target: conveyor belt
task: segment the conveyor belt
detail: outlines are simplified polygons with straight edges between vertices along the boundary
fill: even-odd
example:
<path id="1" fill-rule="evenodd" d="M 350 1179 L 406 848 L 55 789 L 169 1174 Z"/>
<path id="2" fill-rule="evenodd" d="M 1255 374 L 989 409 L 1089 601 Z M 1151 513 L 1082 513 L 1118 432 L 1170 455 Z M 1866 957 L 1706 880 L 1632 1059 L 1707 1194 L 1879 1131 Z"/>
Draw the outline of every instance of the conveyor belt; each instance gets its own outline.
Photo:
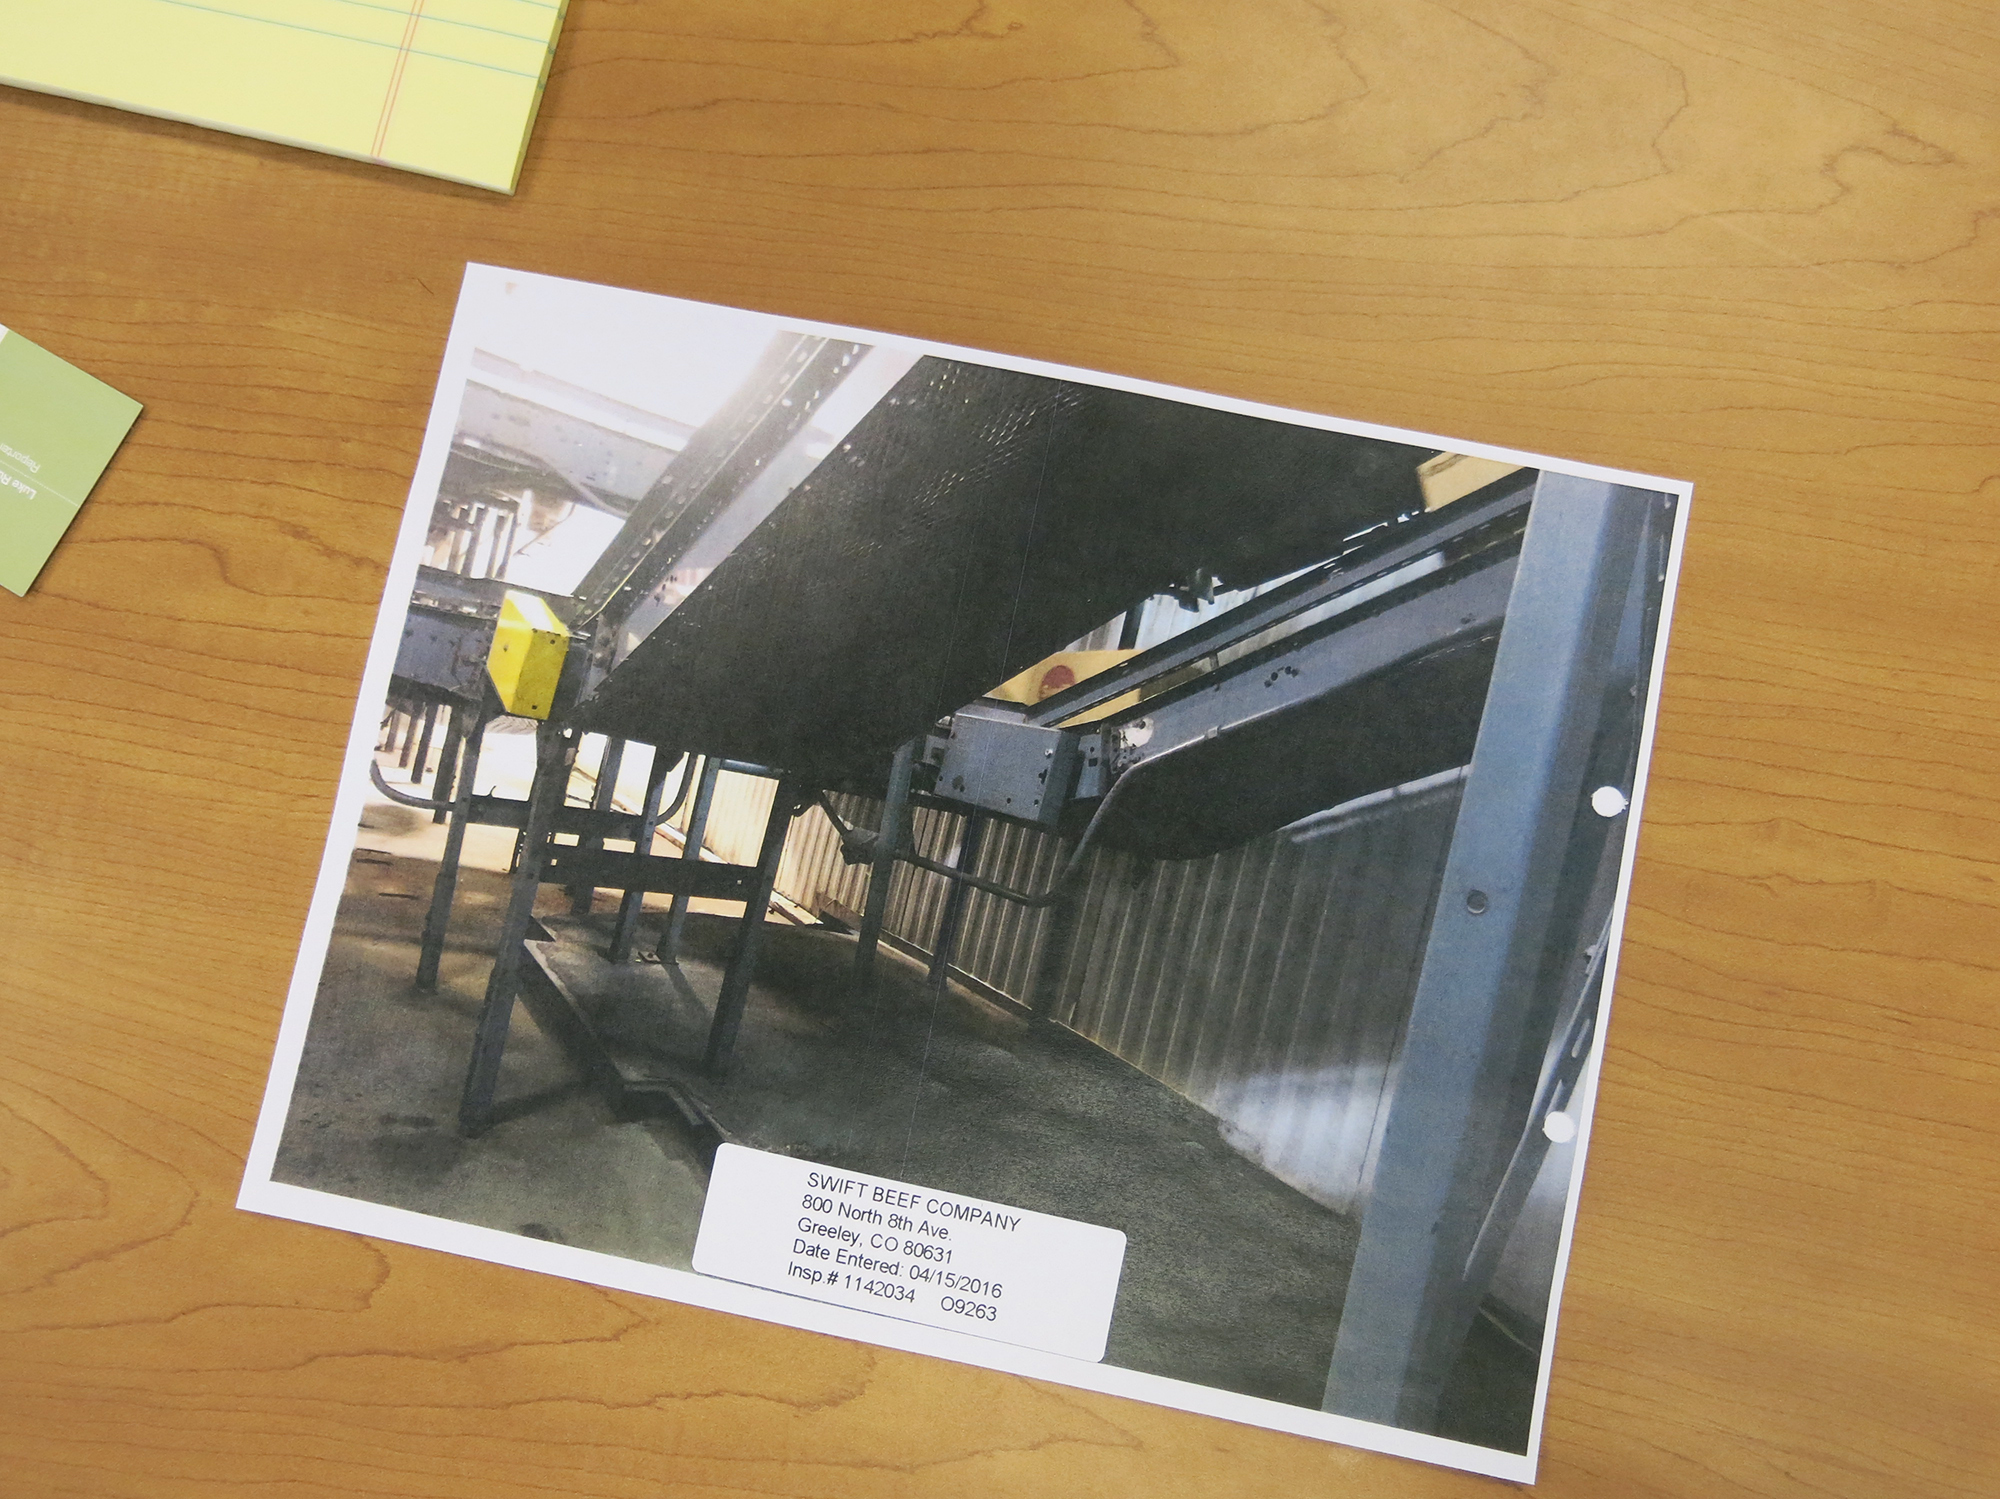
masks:
<path id="1" fill-rule="evenodd" d="M 1156 859 L 1187 859 L 1208 856 L 1345 801 L 1464 764 L 1471 758 L 1498 640 L 1497 631 L 1458 642 L 1370 677 L 1355 685 L 1205 741 L 1157 766 L 1140 771 L 1099 832 L 1102 844 Z M 1076 833 L 1095 803 L 1074 808 Z"/>
<path id="2" fill-rule="evenodd" d="M 1106 719 L 1106 727 L 1144 726 L 1143 747 L 1100 832 L 1107 844 L 1155 858 L 1186 859 L 1213 854 L 1319 810 L 1468 762 L 1478 731 L 1497 644 L 1512 593 L 1518 532 L 1487 532 L 1486 544 L 1349 612 L 1313 625 Z"/>
<path id="3" fill-rule="evenodd" d="M 1430 451 L 1063 381 L 926 357 L 784 503 L 613 671 L 577 713 L 584 728 L 766 763 L 826 783 L 868 773 L 897 743 L 1146 597 L 1207 573 L 1228 587 L 1261 581 L 1330 554 L 1350 535 L 1422 509 L 1414 468 Z"/>

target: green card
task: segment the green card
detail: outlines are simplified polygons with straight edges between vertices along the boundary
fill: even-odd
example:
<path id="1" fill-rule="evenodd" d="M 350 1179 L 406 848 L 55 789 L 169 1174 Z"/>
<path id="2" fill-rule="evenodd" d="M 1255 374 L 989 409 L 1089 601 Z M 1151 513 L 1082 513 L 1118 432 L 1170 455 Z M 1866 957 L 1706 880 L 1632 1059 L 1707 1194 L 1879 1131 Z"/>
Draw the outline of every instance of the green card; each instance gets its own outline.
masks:
<path id="1" fill-rule="evenodd" d="M 6 328 L 0 326 L 0 585 L 19 595 L 26 592 L 140 412 L 141 405 Z"/>

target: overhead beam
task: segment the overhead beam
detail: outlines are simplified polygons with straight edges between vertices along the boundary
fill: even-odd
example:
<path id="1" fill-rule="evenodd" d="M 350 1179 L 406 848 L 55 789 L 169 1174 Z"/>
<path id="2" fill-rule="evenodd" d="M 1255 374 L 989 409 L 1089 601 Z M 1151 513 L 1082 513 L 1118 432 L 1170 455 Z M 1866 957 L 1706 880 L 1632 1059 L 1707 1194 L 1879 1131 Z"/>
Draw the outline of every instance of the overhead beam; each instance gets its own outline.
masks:
<path id="1" fill-rule="evenodd" d="M 1178 669 L 1382 579 L 1402 567 L 1505 521 L 1528 506 L 1531 488 L 1524 484 L 1521 489 L 1437 511 L 1397 525 L 1271 590 L 1177 634 L 1122 663 L 1048 697 L 1028 709 L 1025 721 L 1038 725 L 1056 725 Z"/>
<path id="2" fill-rule="evenodd" d="M 1282 640 L 1120 715 L 1118 725 L 1143 720 L 1151 732 L 1144 740 L 1120 751 L 1120 765 L 1144 762 L 1203 738 L 1240 729 L 1263 718 L 1342 690 L 1388 669 L 1460 641 L 1491 635 L 1506 615 L 1515 586 L 1516 562 L 1505 553 L 1460 564 L 1461 571 L 1419 579 L 1367 606 L 1359 617 L 1342 615 Z"/>

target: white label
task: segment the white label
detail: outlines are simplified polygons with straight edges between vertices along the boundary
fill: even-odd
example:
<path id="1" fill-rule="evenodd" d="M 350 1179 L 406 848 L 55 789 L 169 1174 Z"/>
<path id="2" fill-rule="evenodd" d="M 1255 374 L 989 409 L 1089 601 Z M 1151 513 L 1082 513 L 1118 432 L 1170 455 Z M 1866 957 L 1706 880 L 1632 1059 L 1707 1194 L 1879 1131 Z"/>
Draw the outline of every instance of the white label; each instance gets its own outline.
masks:
<path id="1" fill-rule="evenodd" d="M 1121 1231 L 726 1144 L 717 1153 L 693 1257 L 695 1270 L 717 1277 L 1093 1362 L 1104 1355 L 1126 1243 Z"/>

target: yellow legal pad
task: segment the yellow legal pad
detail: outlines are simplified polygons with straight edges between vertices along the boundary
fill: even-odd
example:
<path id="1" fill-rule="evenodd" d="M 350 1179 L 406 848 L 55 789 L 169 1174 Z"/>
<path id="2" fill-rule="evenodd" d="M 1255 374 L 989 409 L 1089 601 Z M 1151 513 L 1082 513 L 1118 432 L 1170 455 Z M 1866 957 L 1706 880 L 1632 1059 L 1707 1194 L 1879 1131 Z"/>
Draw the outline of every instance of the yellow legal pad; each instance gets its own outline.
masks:
<path id="1" fill-rule="evenodd" d="M 507 192 L 514 188 L 568 0 L 101 0 L 0 0 L 0 81 L 407 169 Z"/>

